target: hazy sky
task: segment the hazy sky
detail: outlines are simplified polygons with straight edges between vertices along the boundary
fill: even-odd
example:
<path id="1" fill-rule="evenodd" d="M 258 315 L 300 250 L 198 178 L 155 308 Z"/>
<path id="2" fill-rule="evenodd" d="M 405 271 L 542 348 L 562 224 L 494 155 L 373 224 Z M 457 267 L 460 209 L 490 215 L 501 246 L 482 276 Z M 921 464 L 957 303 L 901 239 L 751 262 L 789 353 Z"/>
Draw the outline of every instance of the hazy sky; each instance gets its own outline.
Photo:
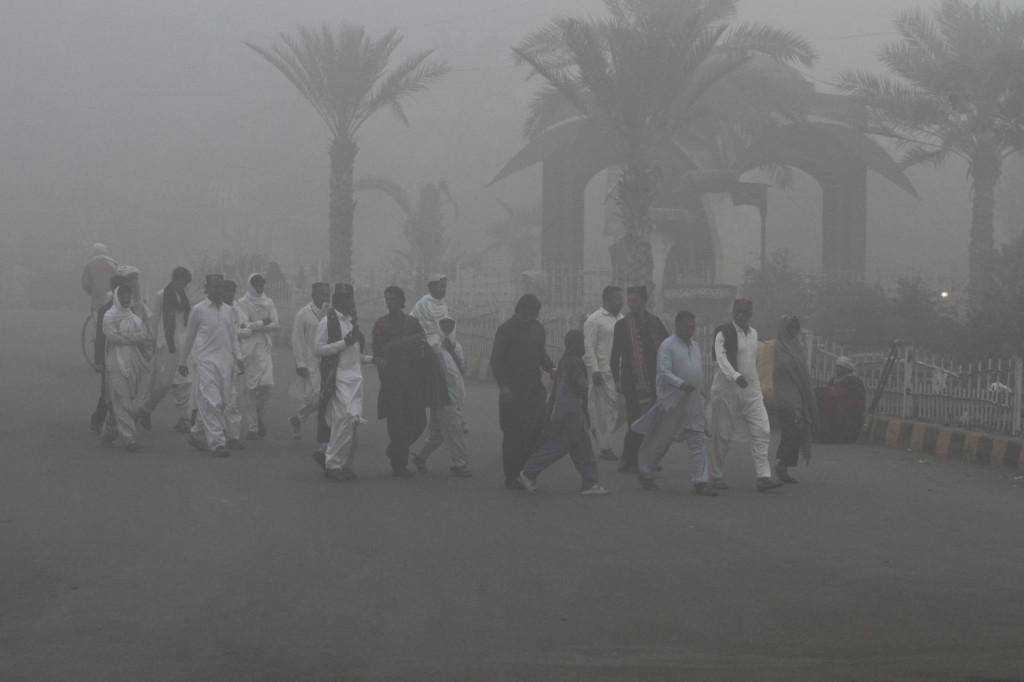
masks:
<path id="1" fill-rule="evenodd" d="M 452 228 L 462 249 L 479 248 L 487 226 L 499 215 L 496 198 L 527 204 L 539 197 L 539 174 L 530 171 L 488 189 L 484 185 L 520 146 L 523 111 L 535 86 L 510 61 L 508 48 L 524 34 L 561 12 L 600 12 L 597 0 L 451 0 L 411 2 L 407 0 L 0 0 L 0 86 L 4 115 L 0 121 L 0 227 L 8 263 L 13 252 L 80 263 L 93 240 L 109 241 L 115 255 L 166 270 L 172 257 L 191 264 L 203 252 L 234 248 L 268 253 L 289 270 L 321 253 L 326 241 L 327 130 L 282 76 L 241 43 L 246 40 L 267 44 L 301 24 L 347 21 L 366 25 L 373 35 L 397 25 L 406 38 L 402 51 L 432 47 L 454 67 L 452 75 L 409 107 L 409 129 L 385 115 L 368 127 L 361 138 L 356 175 L 388 174 L 414 192 L 420 183 L 446 177 L 461 208 L 459 223 Z M 919 169 L 910 174 L 925 201 L 917 202 L 872 178 L 869 202 L 869 271 L 889 275 L 909 271 L 965 276 L 969 198 L 963 167 L 953 165 L 941 170 Z M 740 18 L 771 23 L 803 34 L 820 52 L 821 62 L 810 74 L 824 90 L 845 67 L 873 67 L 879 43 L 891 37 L 891 19 L 899 9 L 933 3 L 882 0 L 745 0 Z M 820 191 L 806 177 L 790 192 L 772 191 L 769 248 L 790 248 L 807 267 L 820 267 Z M 355 245 L 361 262 L 386 263 L 399 234 L 400 214 L 380 196 L 359 196 Z M 608 238 L 601 234 L 601 187 L 595 188 L 588 206 L 588 263 L 605 264 Z M 998 230 L 1003 238 L 1021 228 L 1019 213 L 1003 212 Z M 1019 184 L 1024 176 L 1017 164 L 1010 180 Z"/>

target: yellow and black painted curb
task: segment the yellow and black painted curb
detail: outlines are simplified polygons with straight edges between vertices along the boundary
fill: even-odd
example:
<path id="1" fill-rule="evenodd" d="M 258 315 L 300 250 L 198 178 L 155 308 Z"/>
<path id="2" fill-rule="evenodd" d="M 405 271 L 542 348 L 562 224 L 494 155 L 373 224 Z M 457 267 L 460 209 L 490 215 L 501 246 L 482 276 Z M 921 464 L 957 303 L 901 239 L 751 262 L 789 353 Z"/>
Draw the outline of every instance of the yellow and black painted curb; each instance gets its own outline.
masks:
<path id="1" fill-rule="evenodd" d="M 885 417 L 871 417 L 866 430 L 862 434 L 860 442 L 865 444 L 919 451 L 933 456 L 982 465 L 1024 471 L 1024 440 L 992 435 L 945 426 Z"/>

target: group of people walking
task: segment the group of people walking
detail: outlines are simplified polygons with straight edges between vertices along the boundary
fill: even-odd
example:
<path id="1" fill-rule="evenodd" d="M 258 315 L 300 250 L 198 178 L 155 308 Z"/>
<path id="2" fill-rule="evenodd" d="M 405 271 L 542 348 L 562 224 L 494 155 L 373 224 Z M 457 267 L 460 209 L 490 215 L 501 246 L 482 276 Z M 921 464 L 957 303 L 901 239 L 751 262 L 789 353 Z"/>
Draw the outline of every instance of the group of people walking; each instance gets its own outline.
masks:
<path id="1" fill-rule="evenodd" d="M 782 318 L 773 350 L 773 390 L 782 432 L 774 474 L 768 460 L 769 422 L 757 372 L 758 336 L 750 322 L 754 304 L 745 298 L 734 301 L 731 322 L 715 329 L 711 352 L 715 368 L 709 406 L 705 397 L 701 347 L 693 337 L 697 322 L 691 311 L 677 313 L 672 334 L 648 308 L 646 287 L 606 287 L 600 308 L 564 337 L 564 352 L 557 365 L 549 358 L 539 299 L 531 293 L 519 298 L 512 316 L 497 328 L 489 364 L 499 389 L 498 408 L 505 487 L 536 492 L 539 474 L 568 453 L 580 476 L 582 495 L 607 494 L 599 481 L 597 459 L 618 460 L 620 472 L 636 474 L 643 490 L 656 490 L 660 462 L 674 442 L 686 442 L 694 494 L 712 497 L 729 488 L 723 473 L 725 458 L 738 442 L 749 443 L 758 492 L 797 482 L 790 473 L 802 451 L 809 462 L 811 434 L 819 419 L 795 316 Z M 236 300 L 236 284 L 217 274 L 205 275 L 205 300 L 192 306 L 185 291 L 192 278 L 186 267 L 174 268 L 168 285 L 155 296 L 152 311 L 143 297 L 137 269 L 114 264 L 109 300 L 97 310 L 96 366 L 102 371 L 100 400 L 91 422 L 103 445 L 139 451 L 137 428 L 151 429 L 151 413 L 170 392 L 179 416 L 173 430 L 186 433 L 191 447 L 222 458 L 245 447 L 240 438 L 257 440 L 266 436 L 265 410 L 273 387 L 273 334 L 281 327 L 275 304 L 265 293 L 265 278 L 257 272 L 248 277 L 245 294 Z M 426 472 L 431 455 L 443 445 L 448 452 L 452 476 L 470 477 L 464 416 L 466 358 L 446 303 L 447 278 L 431 275 L 427 292 L 407 314 L 405 292 L 395 285 L 383 291 L 387 313 L 374 322 L 369 345 L 359 325 L 352 285 L 313 283 L 310 300 L 294 317 L 291 338 L 296 377 L 289 391 L 298 408 L 288 421 L 292 439 L 301 441 L 303 427 L 315 414 L 317 450 L 312 455 L 329 481 L 354 480 L 359 428 L 364 425 L 363 366 L 376 365 L 380 380 L 376 416 L 387 423 L 387 457 L 396 478 Z M 620 456 L 615 455 L 611 438 L 624 417 L 627 426 Z M 541 378 L 545 373 L 553 380 L 550 395 Z M 427 432 L 417 455 L 411 448 Z"/>

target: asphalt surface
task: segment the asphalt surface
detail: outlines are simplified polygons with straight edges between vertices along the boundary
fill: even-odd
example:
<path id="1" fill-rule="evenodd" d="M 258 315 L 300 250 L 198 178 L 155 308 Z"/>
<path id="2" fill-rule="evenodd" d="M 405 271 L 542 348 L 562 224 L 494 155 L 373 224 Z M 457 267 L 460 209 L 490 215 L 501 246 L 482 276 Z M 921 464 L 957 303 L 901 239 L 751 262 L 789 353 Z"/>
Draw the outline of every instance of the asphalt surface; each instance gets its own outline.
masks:
<path id="1" fill-rule="evenodd" d="M 387 431 L 374 419 L 362 431 L 356 483 L 329 483 L 310 458 L 312 423 L 302 444 L 289 440 L 289 355 L 275 357 L 278 383 L 271 407 L 271 435 L 223 461 L 188 450 L 181 435 L 170 432 L 174 411 L 169 399 L 157 410 L 140 454 L 104 449 L 86 427 L 100 383 L 78 352 L 79 319 L 63 313 L 2 312 L 0 454 L 0 681 L 56 680 L 1024 680 L 1024 560 L 1022 483 L 1014 473 L 926 459 L 918 454 L 859 446 L 817 446 L 812 466 L 794 471 L 801 483 L 758 495 L 749 457 L 733 457 L 726 468 L 733 489 L 714 499 L 690 496 L 682 445 L 666 458 L 660 493 L 645 492 L 607 461 L 600 464 L 608 497 L 582 498 L 568 457 L 543 475 L 538 496 L 503 490 L 494 387 L 471 384 L 467 412 L 474 478 L 452 479 L 444 449 L 434 455 L 429 475 L 394 480 L 383 454 Z M 366 397 L 374 405 L 375 381 L 371 376 Z"/>

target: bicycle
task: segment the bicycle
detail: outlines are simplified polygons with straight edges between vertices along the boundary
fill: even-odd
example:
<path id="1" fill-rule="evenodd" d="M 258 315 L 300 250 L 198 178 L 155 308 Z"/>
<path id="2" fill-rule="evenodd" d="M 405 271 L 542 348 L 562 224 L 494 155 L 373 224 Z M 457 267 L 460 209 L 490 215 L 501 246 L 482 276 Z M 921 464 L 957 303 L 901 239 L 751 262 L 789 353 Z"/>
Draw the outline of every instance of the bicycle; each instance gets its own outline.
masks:
<path id="1" fill-rule="evenodd" d="M 96 329 L 96 314 L 91 311 L 82 326 L 81 333 L 81 339 L 82 351 L 89 366 L 93 370 L 97 369 L 94 360 Z"/>

